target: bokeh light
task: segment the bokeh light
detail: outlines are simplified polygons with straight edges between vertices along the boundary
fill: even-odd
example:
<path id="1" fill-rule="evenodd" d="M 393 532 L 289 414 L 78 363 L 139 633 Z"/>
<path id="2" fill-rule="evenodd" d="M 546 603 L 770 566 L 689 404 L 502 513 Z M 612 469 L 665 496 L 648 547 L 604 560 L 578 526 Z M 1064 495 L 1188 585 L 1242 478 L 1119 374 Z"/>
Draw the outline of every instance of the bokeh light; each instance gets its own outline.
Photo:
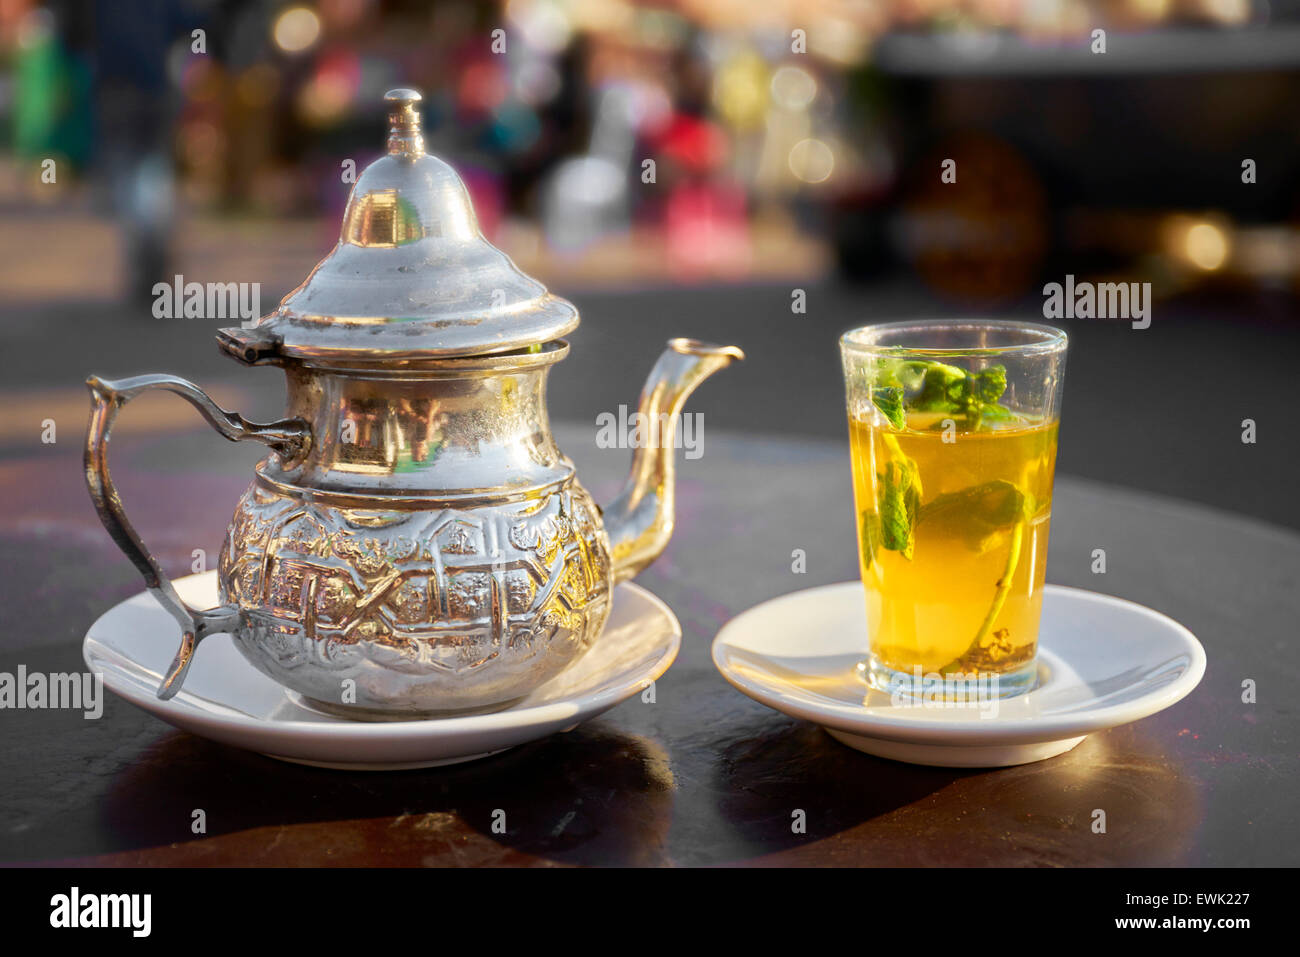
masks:
<path id="1" fill-rule="evenodd" d="M 1190 261 L 1199 268 L 1211 272 L 1221 267 L 1227 259 L 1229 247 L 1227 237 L 1221 229 L 1209 222 L 1200 222 L 1192 226 L 1187 231 L 1184 243 L 1185 254 Z"/>
<path id="2" fill-rule="evenodd" d="M 339 50 L 322 57 L 309 81 L 300 91 L 297 102 L 299 113 L 304 123 L 319 127 L 329 126 L 337 122 L 345 115 L 357 96 L 361 80 L 361 64 L 356 54 L 350 51 Z"/>
<path id="3" fill-rule="evenodd" d="M 1239 25 L 1250 19 L 1251 11 L 1251 5 L 1250 0 L 1201 0 L 1200 5 L 1206 16 L 1210 19 L 1226 25 Z"/>
<path id="4" fill-rule="evenodd" d="M 834 168 L 834 155 L 829 145 L 821 140 L 810 138 L 799 141 L 793 146 L 789 155 L 789 167 L 794 176 L 802 182 L 813 184 L 824 182 L 831 176 Z"/>
<path id="5" fill-rule="evenodd" d="M 319 39 L 321 28 L 319 19 L 315 12 L 308 7 L 289 7 L 277 17 L 273 25 L 272 36 L 277 47 L 287 53 L 301 53 L 311 48 Z"/>
<path id="6" fill-rule="evenodd" d="M 1128 5 L 1132 12 L 1140 19 L 1152 22 L 1162 21 L 1168 16 L 1171 5 L 1171 0 L 1128 0 Z"/>
<path id="7" fill-rule="evenodd" d="M 716 72 L 713 87 L 713 100 L 719 112 L 728 123 L 738 129 L 751 129 L 760 125 L 767 109 L 768 101 L 766 86 L 768 67 L 762 57 L 751 51 L 745 51 L 726 60 Z"/>
<path id="8" fill-rule="evenodd" d="M 773 100 L 781 106 L 790 110 L 802 110 L 807 108 L 817 96 L 817 81 L 808 71 L 800 67 L 785 65 L 776 70 L 771 79 L 771 92 Z"/>
<path id="9" fill-rule="evenodd" d="M 507 5 L 507 17 L 517 27 L 527 45 L 537 51 L 547 53 L 558 53 L 567 47 L 572 37 L 572 25 L 564 8 L 553 0 L 511 0 Z"/>

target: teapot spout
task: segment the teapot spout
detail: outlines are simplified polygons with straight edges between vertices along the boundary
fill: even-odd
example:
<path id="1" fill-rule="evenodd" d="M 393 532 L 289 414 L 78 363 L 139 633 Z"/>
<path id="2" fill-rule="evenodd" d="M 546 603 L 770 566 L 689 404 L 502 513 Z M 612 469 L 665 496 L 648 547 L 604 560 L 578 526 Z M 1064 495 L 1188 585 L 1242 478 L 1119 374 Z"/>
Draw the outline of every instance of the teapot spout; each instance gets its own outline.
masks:
<path id="1" fill-rule="evenodd" d="M 636 444 L 629 477 L 620 496 L 602 511 L 605 527 L 610 540 L 614 582 L 632 578 L 661 554 L 673 532 L 675 500 L 675 442 L 681 410 L 688 396 L 710 375 L 745 356 L 741 349 L 679 338 L 671 340 L 655 365 L 641 394 L 636 421 L 639 440 Z"/>

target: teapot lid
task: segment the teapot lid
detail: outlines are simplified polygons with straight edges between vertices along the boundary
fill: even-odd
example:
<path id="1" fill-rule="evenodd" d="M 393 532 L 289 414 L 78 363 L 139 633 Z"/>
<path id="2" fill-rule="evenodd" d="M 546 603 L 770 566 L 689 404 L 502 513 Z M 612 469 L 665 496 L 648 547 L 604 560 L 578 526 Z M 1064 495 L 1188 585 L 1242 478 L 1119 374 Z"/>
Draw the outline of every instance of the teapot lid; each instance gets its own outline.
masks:
<path id="1" fill-rule="evenodd" d="M 337 245 L 275 311 L 248 328 L 221 331 L 246 361 L 275 354 L 304 358 L 382 359 L 469 356 L 511 351 L 561 337 L 580 324 L 576 308 L 527 275 L 482 235 L 464 182 L 449 164 L 425 152 L 416 90 L 399 89 L 388 92 L 389 126 L 386 154 L 366 167 L 352 188 Z"/>

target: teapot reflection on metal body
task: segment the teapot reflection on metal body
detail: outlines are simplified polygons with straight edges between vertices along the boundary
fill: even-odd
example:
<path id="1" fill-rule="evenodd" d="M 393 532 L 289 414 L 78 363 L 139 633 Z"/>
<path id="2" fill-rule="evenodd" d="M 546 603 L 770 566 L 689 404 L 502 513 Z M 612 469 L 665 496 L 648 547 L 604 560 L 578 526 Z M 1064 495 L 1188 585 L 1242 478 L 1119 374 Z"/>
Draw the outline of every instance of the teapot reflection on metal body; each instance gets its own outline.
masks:
<path id="1" fill-rule="evenodd" d="M 157 692 L 164 699 L 179 691 L 201 639 L 226 632 L 253 666 L 323 710 L 356 718 L 409 717 L 499 708 L 533 690 L 578 658 L 602 632 L 617 582 L 630 578 L 660 555 L 674 528 L 674 428 L 685 399 L 706 377 L 744 355 L 736 347 L 673 339 L 653 369 L 640 399 L 641 421 L 661 423 L 662 441 L 636 447 L 627 486 L 603 512 L 578 481 L 550 432 L 545 403 L 546 374 L 570 349 L 561 337 L 579 325 L 576 309 L 521 272 L 481 235 L 466 189 L 452 167 L 424 152 L 415 91 L 390 91 L 387 153 L 364 170 L 351 192 L 338 245 L 275 310 L 250 327 L 219 330 L 220 348 L 247 365 L 280 365 L 288 379 L 288 417 L 260 425 L 219 408 L 198 386 L 170 375 L 145 375 L 116 381 L 88 378 L 93 401 L 84 463 L 91 496 L 107 529 L 181 628 L 181 645 Z M 106 456 L 112 422 L 126 401 L 147 390 L 168 390 L 188 400 L 228 440 L 256 439 L 270 447 L 229 524 L 218 565 L 220 606 L 205 611 L 187 607 L 132 528 L 110 478 Z"/>

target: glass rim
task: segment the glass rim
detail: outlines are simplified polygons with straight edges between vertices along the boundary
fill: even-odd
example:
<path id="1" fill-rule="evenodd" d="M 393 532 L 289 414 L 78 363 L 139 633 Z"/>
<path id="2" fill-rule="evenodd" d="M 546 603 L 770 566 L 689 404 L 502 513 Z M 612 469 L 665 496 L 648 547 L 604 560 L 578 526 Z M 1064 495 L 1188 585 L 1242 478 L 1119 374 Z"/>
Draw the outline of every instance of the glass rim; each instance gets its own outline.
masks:
<path id="1" fill-rule="evenodd" d="M 1041 356 L 1065 351 L 1068 345 L 1068 335 L 1064 330 L 1047 324 L 1015 320 L 951 319 L 917 319 L 881 323 L 856 327 L 841 334 L 839 341 L 843 351 L 870 356 L 888 356 L 911 355 L 926 357 Z M 1004 345 L 957 347 L 932 347 L 901 344 L 881 345 L 868 339 L 881 333 L 900 332 L 908 329 L 923 333 L 939 330 L 993 330 L 1037 337 L 1032 340 Z"/>

